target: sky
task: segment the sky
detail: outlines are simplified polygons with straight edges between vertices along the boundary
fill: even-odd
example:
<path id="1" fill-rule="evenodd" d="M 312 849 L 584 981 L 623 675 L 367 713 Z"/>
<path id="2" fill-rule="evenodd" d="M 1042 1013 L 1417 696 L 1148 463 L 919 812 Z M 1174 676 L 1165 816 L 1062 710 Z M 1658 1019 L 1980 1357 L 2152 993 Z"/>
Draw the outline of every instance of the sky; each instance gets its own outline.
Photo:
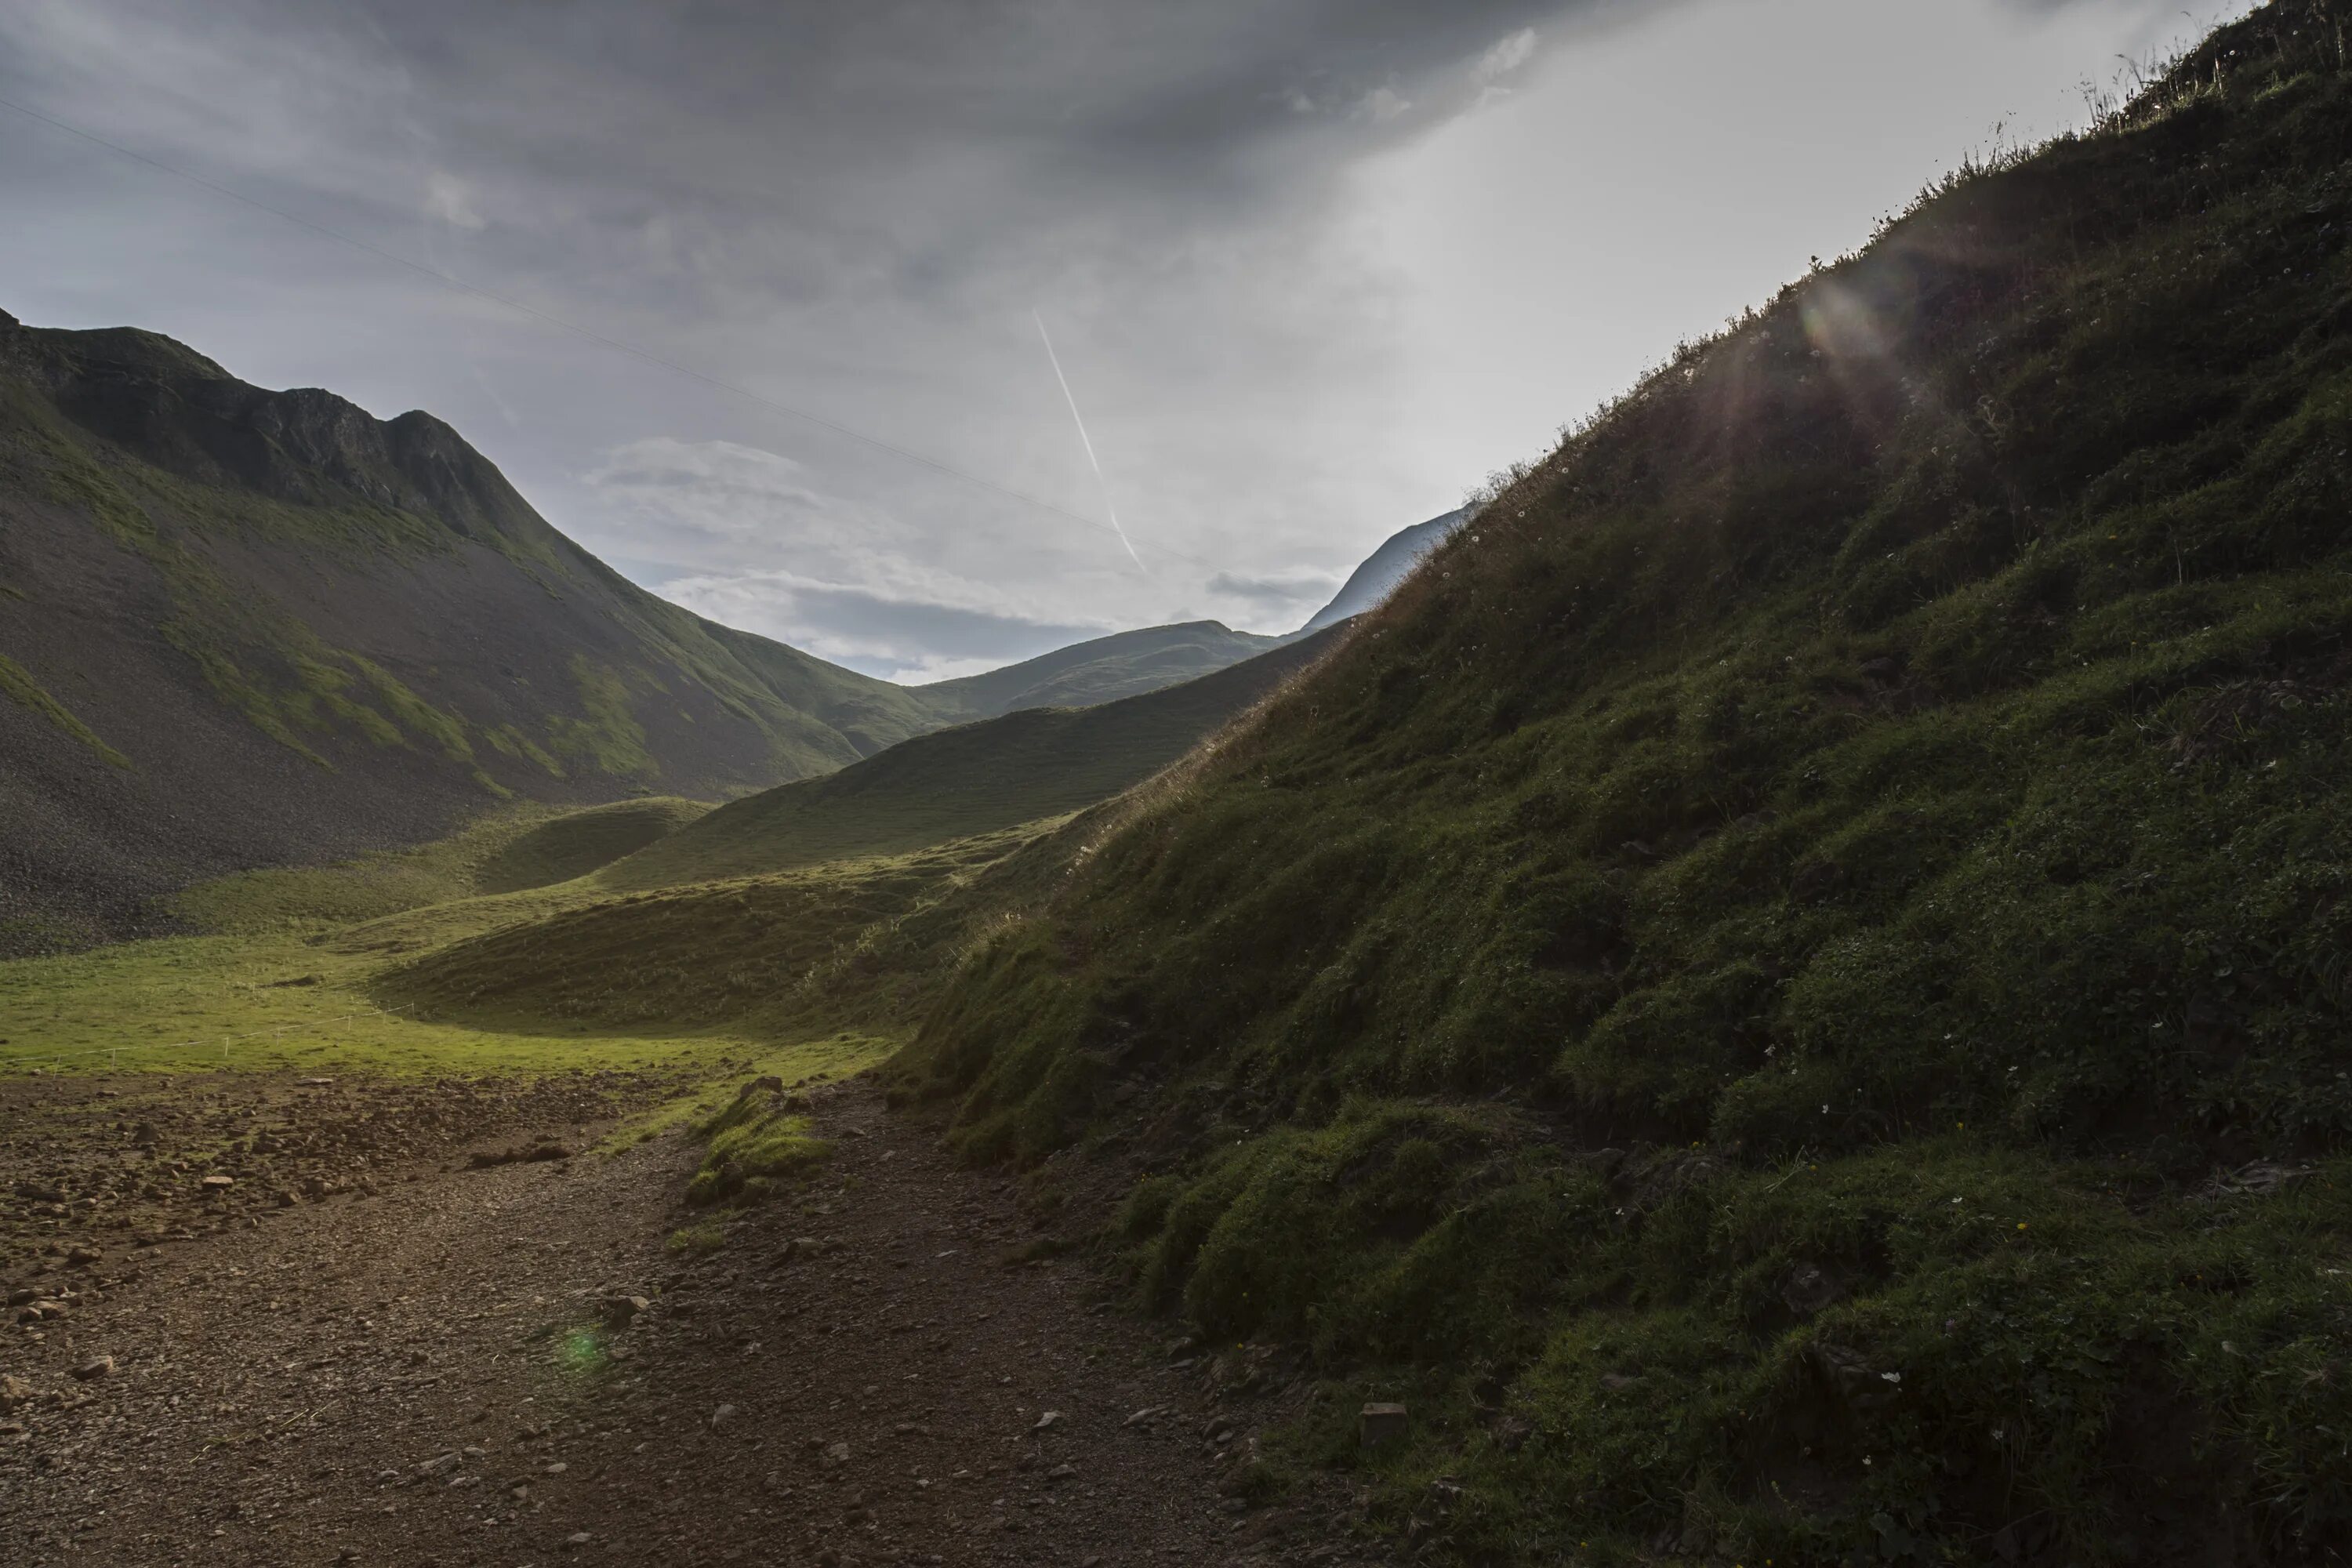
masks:
<path id="1" fill-rule="evenodd" d="M 1114 629 L 1205 617 L 1260 632 L 1295 627 L 1391 532 L 1453 508 L 1491 471 L 1529 458 L 1670 352 L 1843 251 L 1961 158 L 2062 132 L 2085 119 L 2084 88 L 2107 89 L 2248 3 L 2148 0 L 8 0 L 0 27 L 0 307 L 37 326 L 138 325 L 170 334 L 260 385 L 330 387 L 383 417 L 422 406 L 457 426 L 557 525 L 642 584 L 702 614 L 896 680 L 953 678 Z"/>

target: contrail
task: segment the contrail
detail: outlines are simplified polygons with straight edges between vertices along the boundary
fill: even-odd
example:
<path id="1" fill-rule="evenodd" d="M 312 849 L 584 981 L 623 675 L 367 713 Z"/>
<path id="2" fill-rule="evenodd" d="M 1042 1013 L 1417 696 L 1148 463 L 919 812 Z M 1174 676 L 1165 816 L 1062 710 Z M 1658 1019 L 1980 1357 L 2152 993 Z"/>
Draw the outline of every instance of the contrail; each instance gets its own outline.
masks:
<path id="1" fill-rule="evenodd" d="M 1033 316 L 1073 416 L 1087 456 L 1103 490 L 1106 506 L 1113 529 L 1139 571 L 1142 564 L 1118 518 L 1108 483 L 1074 397 L 1040 313 L 1033 309 Z"/>

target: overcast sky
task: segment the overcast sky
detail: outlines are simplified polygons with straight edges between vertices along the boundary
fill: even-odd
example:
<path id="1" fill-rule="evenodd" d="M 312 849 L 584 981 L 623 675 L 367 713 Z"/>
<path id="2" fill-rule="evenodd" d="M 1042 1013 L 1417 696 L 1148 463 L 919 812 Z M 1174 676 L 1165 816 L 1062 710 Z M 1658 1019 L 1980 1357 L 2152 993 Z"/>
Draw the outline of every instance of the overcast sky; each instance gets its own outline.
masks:
<path id="1" fill-rule="evenodd" d="M 2191 35 L 2179 0 L 9 0 L 0 7 L 0 98 L 528 306 L 535 319 L 1 109 L 0 306 L 36 325 L 142 325 L 174 335 L 260 384 L 329 386 L 384 416 L 422 406 L 456 424 L 559 526 L 644 584 L 712 617 L 902 680 L 961 675 L 1108 629 L 1199 617 L 1286 631 L 1391 531 L 1451 508 L 1489 470 L 1528 456 L 1673 347 L 1844 248 L 1963 154 L 2077 123 L 2082 88 Z M 1044 322 L 1104 469 L 1098 485 L 1038 329 Z M 790 416 L 797 408 L 986 482 L 943 471 Z M 596 342 L 585 331 L 755 394 L 749 398 Z M 2243 0 L 2207 0 L 2196 25 L 2246 9 Z"/>

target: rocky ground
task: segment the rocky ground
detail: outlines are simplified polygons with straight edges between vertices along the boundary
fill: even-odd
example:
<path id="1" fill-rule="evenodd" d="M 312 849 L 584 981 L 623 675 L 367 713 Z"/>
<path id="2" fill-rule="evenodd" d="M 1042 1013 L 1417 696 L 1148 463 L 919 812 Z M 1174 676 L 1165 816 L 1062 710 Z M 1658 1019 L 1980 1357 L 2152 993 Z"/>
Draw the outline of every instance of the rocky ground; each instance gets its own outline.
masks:
<path id="1" fill-rule="evenodd" d="M 695 1237 L 715 1251 L 681 1250 L 679 1193 L 698 1151 L 669 1135 L 611 1154 L 584 1152 L 615 1117 L 665 1087 L 644 1079 L 583 1075 L 542 1085 L 362 1086 L 277 1079 L 67 1080 L 0 1084 L 0 1174 L 15 1191 L 1 1234 L 11 1306 L 0 1358 L 0 1560 L 20 1564 L 629 1563 L 1227 1563 L 1364 1560 L 1332 1534 L 1328 1502 L 1256 1510 L 1242 1493 L 1256 1429 L 1307 1395 L 1270 1353 L 1198 1359 L 1108 1309 L 1084 1267 L 1026 1258 L 1037 1235 L 1003 1182 L 948 1165 L 925 1128 L 891 1114 L 861 1085 L 818 1098 L 816 1125 L 837 1152 L 807 1189 Z"/>

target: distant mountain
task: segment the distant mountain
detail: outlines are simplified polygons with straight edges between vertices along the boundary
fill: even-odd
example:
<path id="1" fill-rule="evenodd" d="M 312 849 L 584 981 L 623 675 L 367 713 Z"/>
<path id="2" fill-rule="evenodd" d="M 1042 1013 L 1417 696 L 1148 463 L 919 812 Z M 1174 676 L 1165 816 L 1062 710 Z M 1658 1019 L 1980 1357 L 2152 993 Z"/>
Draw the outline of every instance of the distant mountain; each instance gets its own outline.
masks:
<path id="1" fill-rule="evenodd" d="M 415 844 L 508 798 L 587 805 L 655 793 L 717 800 L 824 773 L 939 727 L 1030 710 L 1111 703 L 1221 670 L 1291 642 L 1202 621 L 1115 634 L 976 677 L 905 689 L 708 621 L 635 586 L 553 528 L 456 431 L 423 411 L 383 421 L 330 392 L 253 387 L 184 344 L 140 330 L 45 331 L 0 312 L 0 956 L 161 929 L 154 898 L 226 872 Z M 1391 539 L 1309 628 L 1343 617 L 1342 605 L 1383 592 L 1441 520 Z"/>
<path id="2" fill-rule="evenodd" d="M 1402 530 L 1393 535 L 1360 565 L 1331 601 L 1307 621 L 1297 636 L 1316 632 L 1378 605 L 1429 552 L 1447 536 L 1468 516 L 1466 507 Z"/>
<path id="3" fill-rule="evenodd" d="M 1331 637 L 1299 639 L 1202 677 L 1130 698 L 1081 709 L 1025 709 L 917 738 L 824 777 L 791 784 L 724 805 L 606 868 L 599 879 L 614 889 L 637 889 L 771 871 L 853 857 L 899 854 L 1080 809 L 1137 784 L 1176 760 L 1328 649 Z"/>
<path id="4" fill-rule="evenodd" d="M 0 952 L 36 950 L 143 928 L 149 897 L 232 868 L 329 858 L 430 837 L 457 816 L 511 796 L 589 803 L 650 790 L 716 797 L 830 771 L 943 721 L 931 704 L 902 689 L 704 620 L 634 586 L 542 521 L 492 465 L 444 424 L 421 411 L 384 422 L 327 391 L 263 391 L 176 342 L 138 330 L 46 331 L 0 313 Z"/>
<path id="5" fill-rule="evenodd" d="M 1086 706 L 1129 697 L 1195 678 L 1269 651 L 1289 639 L 1233 631 L 1216 621 L 1199 621 L 1122 632 L 1070 646 L 1029 660 L 979 675 L 910 689 L 940 710 L 972 718 L 990 717 L 1024 709 Z"/>

